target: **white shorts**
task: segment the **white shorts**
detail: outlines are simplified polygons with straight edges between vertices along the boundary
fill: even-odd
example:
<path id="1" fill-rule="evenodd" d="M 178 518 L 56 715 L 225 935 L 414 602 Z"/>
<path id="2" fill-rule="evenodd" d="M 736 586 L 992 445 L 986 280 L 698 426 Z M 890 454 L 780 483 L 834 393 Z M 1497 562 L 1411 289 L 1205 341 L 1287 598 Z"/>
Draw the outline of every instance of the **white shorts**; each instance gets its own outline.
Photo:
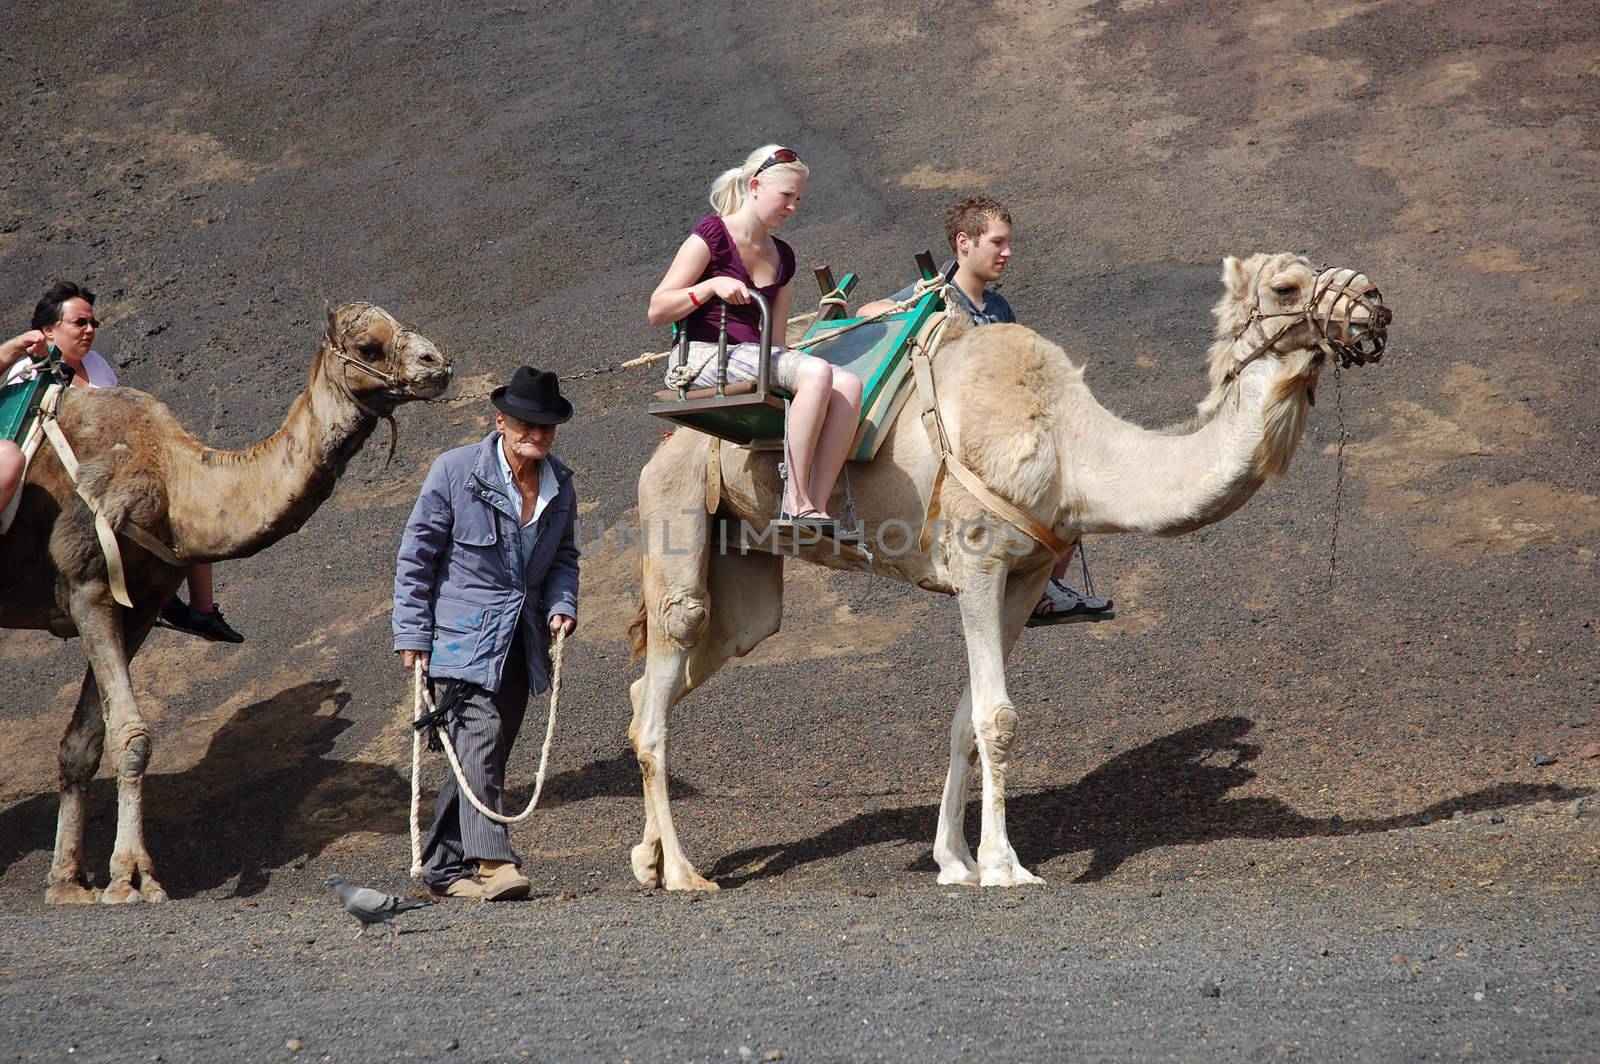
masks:
<path id="1" fill-rule="evenodd" d="M 760 347 L 757 343 L 746 342 L 730 346 L 726 377 L 727 385 L 756 379 Z M 773 384 L 792 393 L 795 389 L 799 367 L 806 356 L 782 347 L 773 347 L 770 353 L 770 379 Z M 718 373 L 715 343 L 691 341 L 687 364 L 692 367 L 705 360 L 705 365 L 689 388 L 715 387 Z M 674 357 L 668 359 L 668 370 L 677 363 Z"/>

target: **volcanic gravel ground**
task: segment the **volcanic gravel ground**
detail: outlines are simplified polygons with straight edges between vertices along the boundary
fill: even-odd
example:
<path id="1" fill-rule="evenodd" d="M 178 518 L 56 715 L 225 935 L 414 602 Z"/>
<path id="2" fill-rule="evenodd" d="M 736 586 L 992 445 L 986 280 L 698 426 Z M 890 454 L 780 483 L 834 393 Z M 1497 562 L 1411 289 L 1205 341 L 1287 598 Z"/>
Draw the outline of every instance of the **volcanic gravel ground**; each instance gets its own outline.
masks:
<path id="1" fill-rule="evenodd" d="M 213 446 L 240 448 L 272 431 L 304 378 L 328 303 L 371 298 L 425 331 L 459 360 L 448 401 L 400 411 L 399 457 L 369 446 L 306 528 L 258 557 L 218 566 L 219 599 L 249 642 L 233 649 L 157 632 L 133 668 L 156 747 L 146 786 L 146 834 L 172 906 L 61 911 L 41 905 L 56 809 L 55 750 L 84 666 L 79 648 L 33 632 L 0 635 L 6 697 L 0 716 L 0 1033 L 15 1056 L 196 1059 L 320 1056 L 617 1059 L 1108 1056 L 1593 1058 L 1599 1012 L 1594 913 L 1600 845 L 1596 438 L 1600 4 L 1302 0 L 745 6 L 325 4 L 11 3 L 0 21 L 0 313 L 14 335 L 48 279 L 78 277 L 100 292 L 101 352 Z M 966 662 L 953 603 L 902 587 L 791 565 L 784 631 L 714 678 L 676 714 L 671 762 L 678 827 L 691 860 L 728 889 L 701 900 L 640 893 L 626 867 L 643 814 L 625 733 L 636 559 L 616 539 L 662 425 L 642 412 L 652 372 L 605 373 L 564 384 L 579 412 L 557 445 L 577 474 L 585 543 L 583 621 L 572 651 L 546 808 L 519 835 L 541 896 L 523 905 L 409 913 L 399 943 L 357 942 L 320 881 L 331 870 L 397 891 L 407 883 L 405 682 L 387 642 L 393 551 L 433 455 L 485 432 L 485 392 L 525 361 L 572 374 L 665 346 L 643 307 L 719 170 L 773 139 L 795 146 L 814 169 L 803 207 L 785 232 L 803 263 L 863 273 L 862 299 L 898 288 L 955 195 L 986 190 L 1012 208 L 1019 238 L 1005 293 L 1022 318 L 1083 362 L 1100 401 L 1141 425 L 1174 423 L 1198 402 L 1221 255 L 1288 249 L 1370 272 L 1397 315 L 1384 363 L 1327 377 L 1292 469 L 1224 523 L 1178 540 L 1095 537 L 1088 549 L 1115 620 L 1025 633 L 1008 670 L 1021 721 L 1007 816 L 1017 851 L 1048 885 L 1004 894 L 937 888 L 930 852 L 949 723 Z M 87 852 L 102 883 L 114 828 L 114 781 L 105 765 L 92 790 Z M 530 781 L 537 743 L 524 741 L 511 775 Z M 816 297 L 803 268 L 796 309 Z"/>

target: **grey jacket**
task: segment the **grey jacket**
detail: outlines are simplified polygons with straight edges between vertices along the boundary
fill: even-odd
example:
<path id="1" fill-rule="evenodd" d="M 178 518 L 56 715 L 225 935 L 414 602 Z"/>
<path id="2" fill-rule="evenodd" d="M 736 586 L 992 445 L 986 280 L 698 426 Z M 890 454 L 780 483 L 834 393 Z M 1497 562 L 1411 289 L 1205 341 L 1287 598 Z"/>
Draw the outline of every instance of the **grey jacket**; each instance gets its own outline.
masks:
<path id="1" fill-rule="evenodd" d="M 570 470 L 551 455 L 547 461 L 560 486 L 536 523 L 526 566 L 518 571 L 519 502 L 509 499 L 496 452 L 502 434 L 493 431 L 482 442 L 447 451 L 435 460 L 408 521 L 398 555 L 394 591 L 393 624 L 395 650 L 429 651 L 431 677 L 464 679 L 492 691 L 498 690 L 505 661 L 520 624 L 532 691 L 541 693 L 549 683 L 549 618 L 560 613 L 576 619 L 579 571 L 575 531 L 576 503 Z"/>

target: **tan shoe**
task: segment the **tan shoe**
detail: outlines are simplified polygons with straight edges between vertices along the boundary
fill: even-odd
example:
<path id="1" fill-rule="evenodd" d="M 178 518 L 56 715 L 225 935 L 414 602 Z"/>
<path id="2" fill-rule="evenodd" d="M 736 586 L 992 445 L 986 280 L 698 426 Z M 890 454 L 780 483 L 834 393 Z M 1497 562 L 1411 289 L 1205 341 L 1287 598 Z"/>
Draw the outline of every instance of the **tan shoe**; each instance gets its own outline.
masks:
<path id="1" fill-rule="evenodd" d="M 464 876 L 447 883 L 442 890 L 435 889 L 432 893 L 446 897 L 481 900 L 485 898 L 485 887 L 475 876 Z"/>
<path id="2" fill-rule="evenodd" d="M 478 867 L 480 880 L 482 884 L 482 897 L 489 901 L 510 900 L 525 898 L 531 890 L 531 881 L 521 874 L 514 862 L 502 862 L 480 861 Z"/>

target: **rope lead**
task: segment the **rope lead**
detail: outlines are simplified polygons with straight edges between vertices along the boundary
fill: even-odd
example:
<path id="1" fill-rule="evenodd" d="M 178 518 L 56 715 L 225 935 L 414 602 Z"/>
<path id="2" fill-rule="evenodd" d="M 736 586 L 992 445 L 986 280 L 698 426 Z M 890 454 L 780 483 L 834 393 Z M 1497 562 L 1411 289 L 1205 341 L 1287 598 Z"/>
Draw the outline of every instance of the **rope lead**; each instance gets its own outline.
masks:
<path id="1" fill-rule="evenodd" d="M 478 812 L 496 823 L 514 825 L 528 819 L 536 808 L 542 793 L 557 715 L 566 631 L 556 633 L 551 653 L 552 661 L 548 717 L 533 792 L 526 807 L 513 817 L 491 810 L 468 785 L 448 731 L 448 718 L 459 713 L 459 703 L 464 694 L 464 685 L 447 694 L 443 705 L 435 705 L 421 660 L 414 663 L 414 693 L 412 723 L 412 754 L 410 828 L 412 856 L 411 877 L 420 880 L 422 873 L 422 852 L 420 810 L 423 733 L 428 730 L 430 746 L 435 736 L 439 740 L 461 792 Z"/>

